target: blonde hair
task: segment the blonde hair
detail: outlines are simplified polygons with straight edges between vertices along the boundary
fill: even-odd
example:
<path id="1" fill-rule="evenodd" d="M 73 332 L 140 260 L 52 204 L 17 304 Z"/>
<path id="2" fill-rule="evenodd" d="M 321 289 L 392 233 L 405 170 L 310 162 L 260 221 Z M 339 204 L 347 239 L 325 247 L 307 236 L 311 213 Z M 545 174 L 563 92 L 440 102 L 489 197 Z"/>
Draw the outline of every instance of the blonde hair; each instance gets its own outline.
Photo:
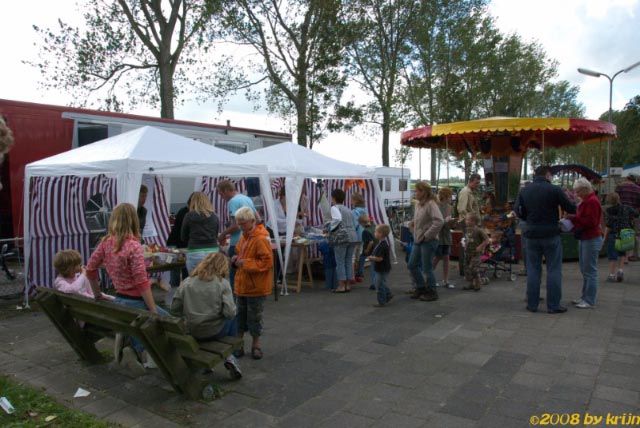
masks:
<path id="1" fill-rule="evenodd" d="M 387 237 L 390 233 L 390 226 L 386 224 L 381 224 L 377 226 L 375 230 L 379 232 L 383 237 Z"/>
<path id="2" fill-rule="evenodd" d="M 354 192 L 353 194 L 352 192 L 351 199 L 352 205 L 357 207 L 361 207 L 365 206 L 365 203 L 364 196 L 358 192 Z"/>
<path id="3" fill-rule="evenodd" d="M 606 200 L 607 204 L 614 205 L 619 205 L 620 203 L 620 198 L 619 194 L 615 192 L 611 192 L 606 196 Z"/>
<path id="4" fill-rule="evenodd" d="M 430 200 L 434 199 L 434 197 L 432 189 L 430 185 L 425 181 L 418 181 L 415 185 L 415 189 L 423 191 L 425 195 L 425 200 Z"/>
<path id="5" fill-rule="evenodd" d="M 0 155 L 1 155 L 7 152 L 13 144 L 14 140 L 12 132 L 10 128 L 6 124 L 3 118 L 0 116 Z"/>
<path id="6" fill-rule="evenodd" d="M 77 272 L 77 268 L 82 266 L 82 259 L 81 255 L 78 251 L 71 249 L 62 250 L 55 254 L 53 261 L 53 266 L 58 272 L 61 276 L 66 278 L 71 277 Z"/>
<path id="7" fill-rule="evenodd" d="M 590 193 L 593 192 L 593 188 L 591 184 L 586 178 L 582 177 L 575 181 L 573 187 L 575 191 L 586 190 Z"/>
<path id="8" fill-rule="evenodd" d="M 440 202 L 444 202 L 448 199 L 452 197 L 453 193 L 451 188 L 447 187 L 443 187 L 439 189 L 438 194 L 438 198 Z"/>
<path id="9" fill-rule="evenodd" d="M 256 217 L 254 212 L 251 208 L 247 207 L 241 207 L 235 212 L 234 217 L 236 222 L 245 221 L 255 221 Z"/>
<path id="10" fill-rule="evenodd" d="M 132 204 L 126 203 L 121 203 L 115 207 L 109 219 L 108 234 L 105 238 L 112 237 L 116 240 L 115 253 L 119 252 L 126 238 L 133 235 L 138 240 L 140 239 L 139 222 L 136 209 Z"/>
<path id="11" fill-rule="evenodd" d="M 189 209 L 190 211 L 194 211 L 204 216 L 209 216 L 214 213 L 214 210 L 210 200 L 208 198 L 203 192 L 195 192 L 190 196 Z"/>
<path id="12" fill-rule="evenodd" d="M 217 252 L 208 254 L 194 269 L 190 275 L 192 277 L 196 277 L 203 281 L 210 281 L 217 277 L 221 279 L 227 277 L 229 273 L 229 263 L 227 257 L 222 253 Z"/>

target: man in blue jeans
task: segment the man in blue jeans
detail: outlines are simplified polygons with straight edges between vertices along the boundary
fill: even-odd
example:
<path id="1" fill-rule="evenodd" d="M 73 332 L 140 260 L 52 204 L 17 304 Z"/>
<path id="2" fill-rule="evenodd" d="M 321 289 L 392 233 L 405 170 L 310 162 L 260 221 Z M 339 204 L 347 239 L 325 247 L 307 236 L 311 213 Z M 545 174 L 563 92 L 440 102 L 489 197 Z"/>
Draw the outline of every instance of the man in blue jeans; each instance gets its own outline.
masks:
<path id="1" fill-rule="evenodd" d="M 566 312 L 566 307 L 560 305 L 562 294 L 562 245 L 560 237 L 559 218 L 559 207 L 571 214 L 576 213 L 576 207 L 566 196 L 560 187 L 551 184 L 552 175 L 549 166 L 540 166 L 535 170 L 533 182 L 521 190 L 517 198 L 514 209 L 519 218 L 525 221 L 527 225 L 524 233 L 526 240 L 527 292 L 527 310 L 531 312 L 537 312 L 540 299 L 540 289 L 542 269 L 542 257 L 544 256 L 547 268 L 547 311 L 552 314 Z"/>

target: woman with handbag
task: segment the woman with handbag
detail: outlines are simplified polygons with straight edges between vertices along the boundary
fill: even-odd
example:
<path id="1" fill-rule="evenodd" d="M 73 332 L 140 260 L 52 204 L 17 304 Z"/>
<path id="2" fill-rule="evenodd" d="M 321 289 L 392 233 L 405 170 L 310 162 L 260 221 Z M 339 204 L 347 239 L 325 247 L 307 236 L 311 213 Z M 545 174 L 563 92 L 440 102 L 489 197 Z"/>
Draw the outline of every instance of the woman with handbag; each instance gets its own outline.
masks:
<path id="1" fill-rule="evenodd" d="M 332 201 L 333 205 L 331 209 L 332 226 L 329 232 L 329 242 L 333 244 L 336 262 L 336 268 L 338 283 L 338 288 L 333 291 L 336 293 L 345 293 L 350 291 L 350 287 L 349 283 L 354 280 L 353 263 L 354 250 L 358 240 L 352 213 L 350 209 L 344 206 L 345 196 L 345 192 L 341 189 L 334 189 L 331 193 Z"/>
<path id="2" fill-rule="evenodd" d="M 574 184 L 574 190 L 581 201 L 575 214 L 566 217 L 573 222 L 575 238 L 579 240 L 579 260 L 580 270 L 583 276 L 582 297 L 573 301 L 577 309 L 589 309 L 595 307 L 598 284 L 598 272 L 597 265 L 599 252 L 603 242 L 601 225 L 602 211 L 601 204 L 590 183 L 586 178 L 579 178 Z"/>
<path id="3" fill-rule="evenodd" d="M 623 267 L 626 256 L 626 251 L 633 248 L 635 237 L 635 232 L 633 228 L 633 224 L 634 218 L 638 217 L 638 212 L 630 206 L 621 204 L 620 197 L 617 193 L 613 192 L 606 196 L 606 201 L 609 206 L 605 211 L 606 228 L 605 231 L 605 239 L 607 247 L 607 254 L 609 262 L 609 274 L 607 280 L 609 282 L 622 282 L 624 277 Z"/>

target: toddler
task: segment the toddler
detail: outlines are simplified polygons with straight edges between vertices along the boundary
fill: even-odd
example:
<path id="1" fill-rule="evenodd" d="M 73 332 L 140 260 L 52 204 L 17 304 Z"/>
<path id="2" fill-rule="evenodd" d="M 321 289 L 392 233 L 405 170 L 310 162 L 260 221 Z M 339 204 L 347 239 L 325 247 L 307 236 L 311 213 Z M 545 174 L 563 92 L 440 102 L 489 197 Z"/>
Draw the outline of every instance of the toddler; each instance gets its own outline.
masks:
<path id="1" fill-rule="evenodd" d="M 387 286 L 387 278 L 391 268 L 388 237 L 391 228 L 387 225 L 383 224 L 377 226 L 375 230 L 375 237 L 378 241 L 377 245 L 373 248 L 371 255 L 367 258 L 374 263 L 375 277 L 375 284 L 377 291 L 377 297 L 378 303 L 373 306 L 378 307 L 384 307 L 394 297 Z"/>
<path id="2" fill-rule="evenodd" d="M 362 262 L 363 266 L 366 257 L 370 256 L 375 245 L 377 243 L 375 237 L 375 229 L 374 225 L 370 221 L 370 217 L 366 214 L 362 214 L 358 220 L 362 230 L 362 255 L 363 253 Z M 375 284 L 375 271 L 374 266 L 375 265 L 371 264 L 371 283 L 369 289 L 374 290 L 376 289 Z"/>
<path id="3" fill-rule="evenodd" d="M 480 258 L 490 241 L 486 233 L 479 226 L 480 219 L 478 214 L 468 212 L 465 218 L 466 230 L 464 240 L 464 244 L 465 250 L 464 254 L 465 260 L 465 278 L 470 284 L 462 288 L 465 290 L 471 290 L 478 291 L 481 289 L 480 266 L 481 262 Z"/>
<path id="4" fill-rule="evenodd" d="M 480 262 L 485 262 L 493 258 L 498 252 L 501 248 L 501 244 L 502 232 L 495 230 L 490 233 L 490 243 L 486 248 L 484 252 L 480 257 Z"/>
<path id="5" fill-rule="evenodd" d="M 54 268 L 58 273 L 53 285 L 56 290 L 69 294 L 77 294 L 81 296 L 93 299 L 95 298 L 89 281 L 86 275 L 85 269 L 82 265 L 82 258 L 79 251 L 69 249 L 60 251 L 55 254 L 53 261 Z M 105 300 L 113 300 L 114 297 L 102 293 L 101 298 Z"/>

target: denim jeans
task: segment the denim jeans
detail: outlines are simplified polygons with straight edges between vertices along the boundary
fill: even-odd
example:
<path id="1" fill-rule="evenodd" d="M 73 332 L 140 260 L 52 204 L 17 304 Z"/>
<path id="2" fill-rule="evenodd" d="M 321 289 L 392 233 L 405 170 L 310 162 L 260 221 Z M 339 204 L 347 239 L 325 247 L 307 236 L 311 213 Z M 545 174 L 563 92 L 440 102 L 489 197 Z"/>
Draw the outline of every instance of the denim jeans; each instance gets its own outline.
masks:
<path id="1" fill-rule="evenodd" d="M 414 243 L 410 256 L 408 265 L 410 273 L 416 285 L 416 289 L 423 289 L 427 287 L 435 290 L 436 282 L 433 267 L 433 262 L 439 243 L 440 242 L 436 239 L 428 241 L 424 241 L 420 243 Z M 426 284 L 423 274 L 426 275 Z"/>
<path id="2" fill-rule="evenodd" d="M 598 285 L 598 272 L 597 265 L 599 252 L 602 246 L 602 238 L 600 236 L 592 239 L 579 241 L 579 262 L 580 268 L 583 278 L 582 299 L 591 305 L 595 305 Z"/>
<path id="3" fill-rule="evenodd" d="M 237 318 L 235 317 L 231 319 L 225 319 L 224 323 L 222 327 L 219 332 L 212 336 L 207 337 L 203 338 L 197 338 L 198 341 L 202 342 L 218 340 L 218 339 L 229 336 L 234 337 L 238 337 L 238 325 Z"/>
<path id="4" fill-rule="evenodd" d="M 350 243 L 348 244 L 334 245 L 334 250 L 336 262 L 336 269 L 338 281 L 343 281 L 350 280 L 354 278 L 353 271 L 353 256 L 355 247 L 355 243 Z"/>
<path id="5" fill-rule="evenodd" d="M 377 292 L 377 299 L 379 304 L 383 305 L 387 303 L 391 294 L 390 290 L 387 286 L 387 279 L 390 272 L 376 272 L 375 279 L 375 284 Z"/>
<path id="6" fill-rule="evenodd" d="M 527 287 L 527 305 L 529 309 L 536 310 L 539 303 L 541 279 L 542 271 L 542 257 L 545 257 L 547 273 L 547 308 L 550 310 L 558 309 L 562 295 L 562 243 L 559 235 L 554 237 L 544 238 L 526 238 L 526 245 Z"/>
<path id="7" fill-rule="evenodd" d="M 197 265 L 208 255 L 217 251 L 194 251 L 192 252 L 187 252 L 186 257 L 186 269 L 190 275 Z"/>
<path id="8" fill-rule="evenodd" d="M 133 308 L 137 309 L 148 310 L 148 308 L 143 300 L 132 299 L 116 296 L 112 303 L 114 303 Z M 141 353 L 144 349 L 142 343 L 135 337 L 130 337 L 131 345 L 136 352 Z M 158 315 L 165 316 L 171 316 L 168 312 L 161 308 L 156 305 Z"/>

